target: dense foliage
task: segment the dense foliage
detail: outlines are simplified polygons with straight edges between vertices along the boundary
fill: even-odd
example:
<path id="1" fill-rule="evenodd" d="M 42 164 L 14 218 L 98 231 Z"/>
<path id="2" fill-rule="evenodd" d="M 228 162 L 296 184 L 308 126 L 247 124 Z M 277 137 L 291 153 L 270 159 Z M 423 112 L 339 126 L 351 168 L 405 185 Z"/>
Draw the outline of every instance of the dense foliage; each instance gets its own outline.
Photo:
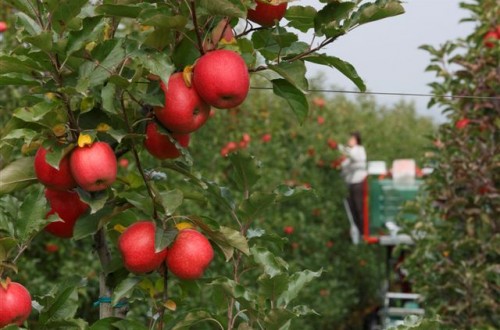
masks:
<path id="1" fill-rule="evenodd" d="M 432 103 L 439 105 L 449 118 L 449 122 L 441 126 L 437 134 L 434 149 L 428 161 L 435 169 L 433 174 L 427 181 L 427 188 L 420 205 L 421 212 L 418 221 L 413 229 L 417 241 L 416 248 L 408 264 L 417 292 L 423 293 L 426 310 L 431 314 L 439 314 L 443 323 L 454 329 L 492 329 L 500 327 L 499 309 L 500 293 L 498 285 L 500 242 L 499 224 L 500 212 L 500 197 L 498 186 L 500 179 L 499 157 L 500 153 L 500 78 L 499 67 L 500 49 L 498 38 L 486 41 L 485 34 L 498 29 L 500 9 L 498 1 L 482 0 L 460 4 L 471 13 L 467 21 L 474 22 L 476 29 L 472 34 L 463 39 L 448 42 L 439 47 L 423 46 L 432 56 L 432 63 L 427 69 L 436 73 L 438 80 L 431 84 L 434 94 L 456 96 L 452 98 L 434 98 Z"/>
<path id="2" fill-rule="evenodd" d="M 380 252 L 369 246 L 351 246 L 341 201 L 344 191 L 342 180 L 329 163 L 338 156 L 333 140 L 343 140 L 349 131 L 357 128 L 365 135 L 368 152 L 375 158 L 419 157 L 424 141 L 413 132 L 417 128 L 424 136 L 433 128 L 428 120 L 416 118 L 412 105 L 401 103 L 390 110 L 381 108 L 370 98 L 349 99 L 316 95 L 307 100 L 306 61 L 339 70 L 364 91 L 364 83 L 350 64 L 338 58 L 321 53 L 321 48 L 358 26 L 404 12 L 398 1 L 327 2 L 322 9 L 291 5 L 280 27 L 258 28 L 245 23 L 246 11 L 255 3 L 235 0 L 118 2 L 8 0 L 2 3 L 2 13 L 8 13 L 9 30 L 5 35 L 0 54 L 0 118 L 2 125 L 0 151 L 0 275 L 23 283 L 33 295 L 35 309 L 28 322 L 30 328 L 82 328 L 103 329 L 188 328 L 287 329 L 293 324 L 313 328 L 359 328 L 361 319 L 380 304 L 378 292 L 383 267 L 376 258 Z M 272 87 L 272 91 L 252 91 L 243 106 L 229 110 L 216 110 L 207 125 L 192 135 L 192 146 L 177 160 L 159 161 L 143 150 L 144 125 L 152 120 L 151 106 L 162 106 L 163 98 L 158 79 L 167 80 L 171 74 L 194 62 L 204 51 L 203 43 L 223 19 L 238 33 L 234 42 L 215 45 L 238 51 L 255 77 L 253 83 Z M 49 207 L 33 171 L 33 156 L 40 144 L 52 150 L 47 162 L 56 166 L 64 155 L 72 152 L 81 136 L 111 144 L 120 162 L 118 180 L 109 189 L 96 193 L 75 189 L 92 210 L 77 220 L 72 240 L 57 239 L 42 230 L 52 218 L 45 218 Z M 150 274 L 136 275 L 125 270 L 116 245 L 123 228 L 144 218 L 157 222 L 156 247 L 160 250 L 174 242 L 180 224 L 189 223 L 210 239 L 217 255 L 203 278 L 196 281 L 180 281 L 164 268 Z M 299 40 L 295 29 L 305 32 L 314 30 L 318 38 L 315 46 Z M 294 227 L 287 240 L 281 232 L 284 226 Z M 401 139 L 409 146 L 399 149 Z M 383 141 L 395 141 L 390 148 Z"/>

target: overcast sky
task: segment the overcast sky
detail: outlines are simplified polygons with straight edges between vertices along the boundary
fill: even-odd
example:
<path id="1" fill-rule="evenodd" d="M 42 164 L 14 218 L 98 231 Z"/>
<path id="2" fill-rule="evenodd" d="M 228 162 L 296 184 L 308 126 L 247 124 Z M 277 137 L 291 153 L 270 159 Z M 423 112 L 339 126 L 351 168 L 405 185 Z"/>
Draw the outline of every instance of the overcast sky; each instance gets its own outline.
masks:
<path id="1" fill-rule="evenodd" d="M 474 28 L 473 24 L 458 22 L 469 14 L 466 10 L 459 8 L 459 0 L 409 0 L 402 4 L 407 12 L 402 15 L 367 24 L 356 29 L 326 48 L 327 53 L 345 60 L 353 64 L 371 92 L 430 93 L 430 88 L 426 85 L 434 80 L 434 74 L 423 72 L 431 59 L 425 51 L 417 49 L 420 45 L 429 44 L 436 46 L 448 40 L 467 36 Z M 435 107 L 429 110 L 425 107 L 429 99 L 425 97 L 404 97 L 408 100 L 415 100 L 418 112 L 434 118 L 439 122 L 445 119 Z M 327 82 L 348 90 L 357 90 L 349 80 L 333 70 L 328 70 Z M 398 96 L 376 96 L 379 101 L 388 104 L 394 103 L 402 98 Z M 316 0 L 301 0 L 291 4 L 309 5 L 320 8 L 323 4 Z M 325 71 L 322 67 L 310 67 L 309 72 L 313 75 L 319 69 Z"/>

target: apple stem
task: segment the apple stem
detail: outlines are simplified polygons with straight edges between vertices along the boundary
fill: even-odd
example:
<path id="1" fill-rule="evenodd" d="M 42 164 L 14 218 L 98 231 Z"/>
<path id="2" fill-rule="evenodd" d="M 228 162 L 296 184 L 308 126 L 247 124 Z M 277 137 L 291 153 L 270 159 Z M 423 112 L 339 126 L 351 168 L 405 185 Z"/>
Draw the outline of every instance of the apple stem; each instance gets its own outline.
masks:
<path id="1" fill-rule="evenodd" d="M 201 36 L 200 30 L 197 19 L 196 12 L 196 4 L 194 0 L 190 0 L 190 8 L 194 29 L 197 40 L 197 47 L 202 56 L 205 53 L 203 49 L 203 42 Z"/>

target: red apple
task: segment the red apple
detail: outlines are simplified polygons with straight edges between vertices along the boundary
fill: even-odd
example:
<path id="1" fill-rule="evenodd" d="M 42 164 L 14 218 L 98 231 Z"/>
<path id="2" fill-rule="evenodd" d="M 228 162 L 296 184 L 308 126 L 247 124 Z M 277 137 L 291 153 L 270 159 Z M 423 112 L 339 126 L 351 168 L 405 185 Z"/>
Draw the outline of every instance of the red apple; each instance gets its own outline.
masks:
<path id="1" fill-rule="evenodd" d="M 116 180 L 117 170 L 117 160 L 112 148 L 106 142 L 96 142 L 89 146 L 79 147 L 75 148 L 70 157 L 70 164 L 71 172 L 77 183 L 81 188 L 87 191 L 99 191 L 108 188 Z"/>
<path id="2" fill-rule="evenodd" d="M 169 249 L 166 260 L 167 266 L 172 273 L 181 279 L 190 280 L 200 278 L 212 260 L 214 255 L 213 249 L 210 243 L 206 237 L 198 231 L 191 229 L 184 229 L 179 232 L 174 242 Z"/>
<path id="3" fill-rule="evenodd" d="M 223 109 L 232 108 L 241 104 L 245 99 L 249 90 L 249 78 L 248 69 L 243 59 L 238 53 L 228 50 L 222 49 L 209 52 L 198 59 L 195 65 L 192 79 L 193 85 L 200 96 L 205 102 L 215 107 Z"/>
<path id="4" fill-rule="evenodd" d="M 324 124 L 325 120 L 324 117 L 320 116 L 318 116 L 317 119 L 317 123 L 320 125 Z"/>
<path id="5" fill-rule="evenodd" d="M 307 154 L 311 157 L 315 155 L 315 149 L 313 147 L 309 147 L 307 151 Z"/>
<path id="6" fill-rule="evenodd" d="M 261 141 L 264 143 L 266 143 L 270 142 L 272 138 L 271 134 L 267 133 L 265 134 L 261 137 Z"/>
<path id="7" fill-rule="evenodd" d="M 280 20 L 284 17 L 287 7 L 288 3 L 277 0 L 257 0 L 255 9 L 249 9 L 247 14 L 247 18 L 252 21 L 259 24 L 264 27 L 269 27 L 274 26 L 276 22 Z"/>
<path id="8" fill-rule="evenodd" d="M 328 139 L 327 142 L 327 143 L 329 147 L 330 148 L 334 150 L 338 148 L 338 145 L 336 141 L 332 139 Z"/>
<path id="9" fill-rule="evenodd" d="M 59 250 L 59 246 L 57 244 L 51 243 L 46 243 L 45 246 L 45 251 L 49 253 L 54 253 L 58 251 Z"/>
<path id="10" fill-rule="evenodd" d="M 159 159 L 171 159 L 179 157 L 181 153 L 177 148 L 174 143 L 172 143 L 168 136 L 161 133 L 158 126 L 155 122 L 148 122 L 146 129 L 146 139 L 144 140 L 144 144 L 149 153 L 155 157 Z M 182 147 L 187 147 L 189 143 L 190 139 L 189 134 L 171 133 L 172 138 L 179 142 Z"/>
<path id="11" fill-rule="evenodd" d="M 325 245 L 326 245 L 327 248 L 332 248 L 334 245 L 333 241 L 329 240 L 330 241 L 327 241 Z"/>
<path id="12" fill-rule="evenodd" d="M 466 118 L 461 118 L 463 119 L 458 120 L 455 125 L 457 129 L 461 130 L 468 126 L 468 125 L 470 122 L 470 120 Z"/>
<path id="13" fill-rule="evenodd" d="M 220 155 L 223 157 L 227 157 L 228 153 L 229 155 L 229 150 L 225 147 L 220 150 Z"/>
<path id="14" fill-rule="evenodd" d="M 197 130 L 207 121 L 210 111 L 210 106 L 202 100 L 195 89 L 191 87 L 187 87 L 184 81 L 182 72 L 171 74 L 167 86 L 162 81 L 161 86 L 165 96 L 165 104 L 163 108 L 157 107 L 155 110 L 156 118 L 162 123 L 164 127 L 173 132 L 186 134 Z"/>
<path id="15" fill-rule="evenodd" d="M 8 28 L 7 23 L 3 21 L 0 21 L 0 33 L 1 33 L 5 32 Z"/>
<path id="16" fill-rule="evenodd" d="M 313 104 L 318 107 L 321 108 L 325 106 L 326 104 L 325 99 L 324 99 L 320 97 L 317 97 L 313 98 Z"/>
<path id="17" fill-rule="evenodd" d="M 120 158 L 118 162 L 119 166 L 123 168 L 127 168 L 129 164 L 129 160 L 126 158 Z"/>
<path id="18" fill-rule="evenodd" d="M 251 141 L 251 137 L 248 133 L 244 133 L 242 136 L 242 141 L 249 143 Z"/>
<path id="19" fill-rule="evenodd" d="M 285 226 L 283 230 L 286 235 L 290 235 L 293 234 L 294 230 L 294 227 L 292 226 Z"/>
<path id="20" fill-rule="evenodd" d="M 69 238 L 73 236 L 73 232 L 74 226 L 79 217 L 87 211 L 88 205 L 80 200 L 79 196 L 76 192 L 70 191 L 59 191 L 46 188 L 45 195 L 52 209 L 47 213 L 47 217 L 53 214 L 57 214 L 62 221 L 50 222 L 45 228 L 46 231 L 58 237 L 65 238 Z"/>
<path id="21" fill-rule="evenodd" d="M 32 309 L 30 292 L 22 285 L 11 281 L 8 277 L 7 280 L 0 282 L 0 328 L 1 328 L 9 324 L 14 324 L 21 326 L 28 318 Z"/>
<path id="22" fill-rule="evenodd" d="M 122 256 L 125 268 L 131 272 L 136 273 L 147 273 L 155 270 L 164 262 L 167 255 L 167 250 L 166 248 L 158 252 L 155 251 L 155 241 L 156 227 L 154 223 L 149 221 L 140 221 L 131 225 L 123 232 L 119 238 L 118 243 L 119 250 Z"/>
<path id="23" fill-rule="evenodd" d="M 50 164 L 46 162 L 46 157 L 47 151 L 44 147 L 40 147 L 35 155 L 34 166 L 35 174 L 40 182 L 47 187 L 58 190 L 68 190 L 76 187 L 76 182 L 71 173 L 69 162 L 69 156 L 65 155 L 59 162 L 59 169 L 54 168 Z"/>
<path id="24" fill-rule="evenodd" d="M 489 31 L 484 35 L 483 40 L 485 47 L 489 48 L 493 48 L 498 40 L 500 39 L 500 26 L 496 28 L 498 29 L 493 29 Z"/>

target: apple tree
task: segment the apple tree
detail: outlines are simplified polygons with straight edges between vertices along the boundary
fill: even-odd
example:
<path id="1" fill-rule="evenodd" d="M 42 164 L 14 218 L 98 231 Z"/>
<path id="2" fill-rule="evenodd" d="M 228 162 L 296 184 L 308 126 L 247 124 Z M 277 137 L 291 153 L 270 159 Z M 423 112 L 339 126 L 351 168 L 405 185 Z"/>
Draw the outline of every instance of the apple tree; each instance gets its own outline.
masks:
<path id="1" fill-rule="evenodd" d="M 404 12 L 398 1 L 326 2 L 319 11 L 309 6 L 293 5 L 267 23 L 255 2 L 230 0 L 204 1 L 58 1 L 6 0 L 1 8 L 10 14 L 8 36 L 0 54 L 0 85 L 24 93 L 7 108 L 7 121 L 2 130 L 0 184 L 0 292 L 8 294 L 16 285 L 19 260 L 44 232 L 70 239 L 80 250 L 73 256 L 81 260 L 80 269 L 57 286 L 41 291 L 31 287 L 28 279 L 23 283 L 33 294 L 35 310 L 27 323 L 39 328 L 187 328 L 193 325 L 231 329 L 288 328 L 292 319 L 315 312 L 295 299 L 303 287 L 321 275 L 321 270 L 290 270 L 286 261 L 279 256 L 283 241 L 276 235 L 255 226 L 253 221 L 262 211 L 306 194 L 309 188 L 278 185 L 271 190 L 259 190 L 260 163 L 248 154 L 230 154 L 226 177 L 232 182 L 231 189 L 198 170 L 197 157 L 186 147 L 214 108 L 224 109 L 238 107 L 247 96 L 251 74 L 268 80 L 275 96 L 284 99 L 300 123 L 308 114 L 306 63 L 315 63 L 341 72 L 363 91 L 366 86 L 349 63 L 325 53 L 322 49 L 358 26 Z M 95 305 L 99 307 L 99 321 L 83 317 L 79 311 L 88 309 L 89 293 L 94 294 Z M 30 311 L 16 310 L 2 325 L 24 323 Z M 299 40 L 298 31 L 316 34 L 310 43 Z M 190 296 L 204 295 L 201 305 L 191 306 Z M 213 258 L 227 261 L 217 270 L 209 266 Z M 249 10 L 258 24 L 246 20 Z M 207 209 L 215 210 L 218 217 L 209 217 Z M 280 2 L 260 5 L 287 6 Z M 100 267 L 88 273 L 98 260 Z M 184 113 L 168 115 L 185 107 Z M 209 139 L 197 143 L 211 143 Z"/>
<path id="2" fill-rule="evenodd" d="M 500 102 L 500 76 L 498 68 L 500 53 L 498 16 L 500 9 L 498 1 L 480 0 L 460 3 L 471 15 L 464 20 L 475 24 L 475 30 L 466 38 L 447 42 L 439 47 L 423 46 L 431 55 L 432 62 L 428 70 L 436 73 L 437 79 L 431 86 L 434 93 L 451 97 L 435 97 L 430 103 L 439 105 L 448 118 L 448 122 L 440 126 L 429 162 L 434 167 L 434 172 L 427 181 L 427 190 L 421 201 L 419 219 L 413 229 L 417 246 L 408 263 L 410 273 L 415 283 L 415 290 L 423 294 L 426 309 L 432 315 L 439 315 L 442 322 L 451 328 L 472 329 L 491 329 L 500 327 L 498 315 L 499 301 L 498 280 L 500 195 L 497 187 L 500 182 L 498 156 L 500 152 L 499 134 Z"/>

